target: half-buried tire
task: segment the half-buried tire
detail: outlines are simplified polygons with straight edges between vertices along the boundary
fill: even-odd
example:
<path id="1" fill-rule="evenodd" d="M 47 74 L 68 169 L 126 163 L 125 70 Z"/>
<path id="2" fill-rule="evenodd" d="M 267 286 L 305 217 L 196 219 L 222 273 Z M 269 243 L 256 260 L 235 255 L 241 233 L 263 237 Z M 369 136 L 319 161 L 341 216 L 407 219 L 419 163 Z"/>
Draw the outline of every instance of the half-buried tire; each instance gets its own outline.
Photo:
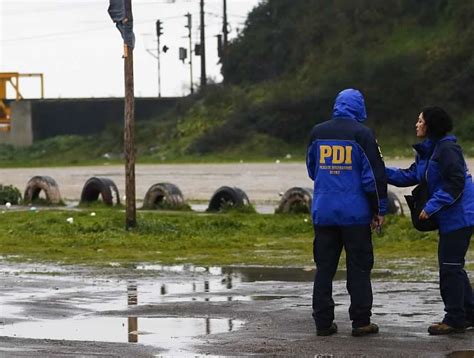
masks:
<path id="1" fill-rule="evenodd" d="M 239 208 L 246 207 L 250 206 L 250 202 L 245 192 L 239 188 L 236 187 L 222 186 L 215 191 L 210 200 L 209 205 L 207 211 L 212 212 L 216 212 L 231 208 Z"/>
<path id="2" fill-rule="evenodd" d="M 119 193 L 117 187 L 113 181 L 107 178 L 103 177 L 92 177 L 86 181 L 82 190 L 80 203 L 82 204 L 95 202 L 99 200 L 101 196 L 103 203 L 109 206 L 112 206 L 120 204 L 120 200 Z"/>
<path id="3" fill-rule="evenodd" d="M 281 199 L 278 207 L 275 212 L 278 213 L 308 213 L 311 211 L 312 197 L 312 188 L 292 187 L 285 192 Z M 388 191 L 387 196 L 387 214 L 403 215 L 403 208 L 400 200 L 395 193 Z"/>
<path id="4" fill-rule="evenodd" d="M 296 187 L 292 187 L 286 191 L 283 195 L 277 208 L 275 212 L 284 214 L 291 213 L 308 213 L 311 211 L 312 197 L 312 190 L 308 188 Z"/>
<path id="5" fill-rule="evenodd" d="M 387 214 L 402 215 L 403 215 L 403 209 L 402 204 L 400 200 L 394 192 L 388 191 L 387 196 L 388 201 L 387 206 Z"/>
<path id="6" fill-rule="evenodd" d="M 171 183 L 158 183 L 151 186 L 146 193 L 143 204 L 143 209 L 160 209 L 177 210 L 182 209 L 186 206 L 181 190 L 175 185 Z"/>
<path id="7" fill-rule="evenodd" d="M 40 201 L 40 193 L 44 192 L 46 198 L 45 201 L 46 204 L 57 205 L 61 205 L 62 201 L 58 185 L 55 180 L 51 177 L 47 176 L 33 176 L 28 182 L 25 190 L 24 197 L 24 203 L 27 204 Z"/>

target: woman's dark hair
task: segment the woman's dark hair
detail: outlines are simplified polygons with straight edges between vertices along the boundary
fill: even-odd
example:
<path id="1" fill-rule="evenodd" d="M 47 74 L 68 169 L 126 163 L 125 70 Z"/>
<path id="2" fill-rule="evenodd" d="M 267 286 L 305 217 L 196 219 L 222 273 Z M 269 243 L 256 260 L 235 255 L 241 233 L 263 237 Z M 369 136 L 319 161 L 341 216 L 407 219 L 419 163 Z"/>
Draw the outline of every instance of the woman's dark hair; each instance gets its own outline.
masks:
<path id="1" fill-rule="evenodd" d="M 434 106 L 432 107 L 427 107 L 422 110 L 423 118 L 425 121 L 427 128 L 427 133 L 428 137 L 440 138 L 444 136 L 453 129 L 453 123 L 452 119 L 447 112 L 443 109 L 439 107 Z"/>

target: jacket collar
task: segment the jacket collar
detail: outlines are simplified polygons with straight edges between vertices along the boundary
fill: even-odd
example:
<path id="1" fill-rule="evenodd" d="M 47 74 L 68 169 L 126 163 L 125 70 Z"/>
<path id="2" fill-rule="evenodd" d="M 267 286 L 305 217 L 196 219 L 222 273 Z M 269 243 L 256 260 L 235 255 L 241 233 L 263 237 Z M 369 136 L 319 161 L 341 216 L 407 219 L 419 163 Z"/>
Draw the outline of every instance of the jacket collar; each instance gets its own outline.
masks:
<path id="1" fill-rule="evenodd" d="M 443 141 L 449 141 L 456 142 L 457 138 L 453 135 L 447 135 L 439 139 L 426 139 L 421 142 L 414 145 L 413 146 L 413 147 L 420 156 L 421 158 L 425 158 L 430 156 L 432 153 L 434 149 L 437 144 Z"/>

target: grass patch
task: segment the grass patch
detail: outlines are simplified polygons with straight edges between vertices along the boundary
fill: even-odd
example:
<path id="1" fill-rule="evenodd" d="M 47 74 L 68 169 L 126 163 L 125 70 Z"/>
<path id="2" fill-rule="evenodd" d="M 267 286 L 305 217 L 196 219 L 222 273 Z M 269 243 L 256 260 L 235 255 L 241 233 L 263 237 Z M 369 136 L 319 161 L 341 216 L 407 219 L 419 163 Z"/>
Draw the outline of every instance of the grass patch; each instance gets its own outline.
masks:
<path id="1" fill-rule="evenodd" d="M 270 215 L 233 213 L 208 214 L 180 212 L 137 212 L 138 228 L 127 232 L 124 227 L 124 212 L 112 209 L 97 209 L 93 217 L 90 211 L 64 211 L 6 212 L 0 215 L 0 254 L 5 256 L 16 255 L 14 260 L 29 260 L 103 266 L 116 262 L 125 265 L 144 262 L 158 262 L 163 264 L 190 263 L 201 265 L 256 264 L 261 265 L 291 265 L 312 266 L 312 251 L 313 229 L 308 215 Z M 413 260 L 420 263 L 420 268 L 426 268 L 424 262 L 436 262 L 437 233 L 419 233 L 412 229 L 409 220 L 403 217 L 389 217 L 382 236 L 374 236 L 376 262 L 404 260 Z M 468 257 L 471 267 L 473 252 L 471 248 Z M 70 217 L 74 218 L 72 225 L 65 220 Z"/>

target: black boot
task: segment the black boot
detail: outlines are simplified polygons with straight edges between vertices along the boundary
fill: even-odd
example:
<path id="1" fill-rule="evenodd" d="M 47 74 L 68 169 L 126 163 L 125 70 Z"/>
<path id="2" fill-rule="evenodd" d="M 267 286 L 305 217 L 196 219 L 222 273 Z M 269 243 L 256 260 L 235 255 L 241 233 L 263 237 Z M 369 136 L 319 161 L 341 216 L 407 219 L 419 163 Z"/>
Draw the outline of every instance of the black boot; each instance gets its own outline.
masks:
<path id="1" fill-rule="evenodd" d="M 328 328 L 324 329 L 317 329 L 317 336 L 329 336 L 336 333 L 338 329 L 336 323 L 333 322 Z"/>
<path id="2" fill-rule="evenodd" d="M 371 323 L 365 326 L 354 328 L 352 330 L 352 336 L 357 337 L 364 336 L 370 334 L 375 334 L 379 332 L 379 329 L 377 325 L 373 323 Z"/>

